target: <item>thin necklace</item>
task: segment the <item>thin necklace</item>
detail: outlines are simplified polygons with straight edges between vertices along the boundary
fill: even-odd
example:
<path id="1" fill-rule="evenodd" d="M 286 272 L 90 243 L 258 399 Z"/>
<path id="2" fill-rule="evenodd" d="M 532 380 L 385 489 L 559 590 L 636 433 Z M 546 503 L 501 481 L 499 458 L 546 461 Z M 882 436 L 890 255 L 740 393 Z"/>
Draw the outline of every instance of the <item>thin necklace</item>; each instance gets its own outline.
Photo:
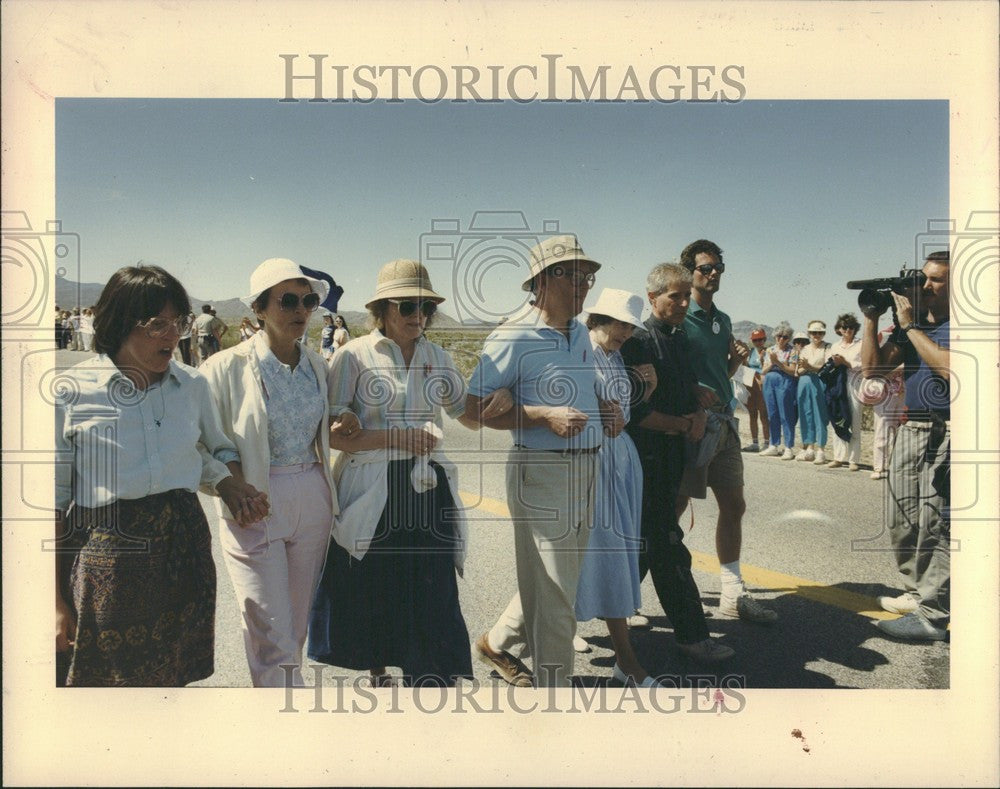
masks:
<path id="1" fill-rule="evenodd" d="M 152 402 L 150 403 L 153 414 L 153 420 L 157 428 L 161 428 L 161 420 L 165 418 L 166 407 L 165 403 L 165 399 L 162 388 L 162 383 L 155 385 L 155 388 L 159 391 L 162 409 L 159 417 L 157 417 L 155 409 Z"/>

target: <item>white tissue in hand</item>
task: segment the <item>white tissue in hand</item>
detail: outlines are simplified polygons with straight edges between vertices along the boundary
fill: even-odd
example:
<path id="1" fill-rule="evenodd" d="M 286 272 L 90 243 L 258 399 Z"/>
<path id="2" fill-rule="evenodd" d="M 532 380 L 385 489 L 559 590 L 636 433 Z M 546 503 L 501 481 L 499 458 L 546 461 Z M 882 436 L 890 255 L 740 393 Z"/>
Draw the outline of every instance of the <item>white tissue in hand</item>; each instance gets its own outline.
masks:
<path id="1" fill-rule="evenodd" d="M 435 472 L 430 466 L 430 455 L 418 455 L 411 474 L 411 483 L 418 494 L 437 487 L 437 477 Z M 443 439 L 443 432 L 432 422 L 426 422 L 420 427 L 428 432 L 432 433 L 439 442 Z"/>

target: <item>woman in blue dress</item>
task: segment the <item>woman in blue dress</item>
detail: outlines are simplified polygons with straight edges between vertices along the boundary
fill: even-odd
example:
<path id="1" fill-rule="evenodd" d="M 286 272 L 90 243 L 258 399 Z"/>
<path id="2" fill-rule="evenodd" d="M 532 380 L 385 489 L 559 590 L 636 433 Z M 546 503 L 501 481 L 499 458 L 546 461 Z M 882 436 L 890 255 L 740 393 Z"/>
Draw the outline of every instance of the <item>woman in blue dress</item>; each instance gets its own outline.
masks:
<path id="1" fill-rule="evenodd" d="M 639 457 L 631 438 L 623 430 L 616 438 L 604 437 L 598 458 L 599 476 L 595 493 L 593 527 L 581 569 L 575 605 L 577 622 L 600 618 L 605 620 L 616 656 L 613 677 L 623 683 L 630 680 L 645 688 L 654 684 L 637 659 L 630 641 L 627 620 L 639 607 L 641 601 L 638 557 L 642 501 L 642 475 Z M 619 349 L 641 323 L 642 298 L 622 290 L 604 289 L 595 305 L 588 310 L 587 322 L 603 392 L 601 398 L 619 403 L 628 423 L 631 386 Z M 651 368 L 640 371 L 645 376 L 655 375 Z M 647 396 L 652 393 L 652 386 L 647 386 Z"/>

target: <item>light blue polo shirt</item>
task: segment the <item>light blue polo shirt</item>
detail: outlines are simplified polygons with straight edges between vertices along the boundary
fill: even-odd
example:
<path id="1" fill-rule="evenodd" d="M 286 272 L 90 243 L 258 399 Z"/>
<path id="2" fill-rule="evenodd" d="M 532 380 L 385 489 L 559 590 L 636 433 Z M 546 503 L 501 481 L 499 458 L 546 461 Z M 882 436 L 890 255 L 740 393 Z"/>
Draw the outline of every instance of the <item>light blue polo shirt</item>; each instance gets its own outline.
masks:
<path id="1" fill-rule="evenodd" d="M 715 391 L 722 405 L 729 405 L 734 397 L 732 384 L 728 372 L 730 339 L 732 335 L 732 326 L 730 318 L 713 303 L 711 313 L 706 312 L 692 298 L 684 324 L 684 330 L 687 335 L 690 352 L 690 361 L 695 372 L 698 383 L 711 388 Z"/>
<path id="2" fill-rule="evenodd" d="M 469 393 L 481 399 L 500 388 L 509 388 L 517 405 L 571 406 L 587 414 L 589 419 L 584 430 L 574 438 L 561 438 L 544 426 L 513 429 L 511 433 L 514 444 L 534 449 L 558 450 L 600 447 L 603 433 L 597 394 L 599 384 L 589 332 L 578 319 L 571 322 L 569 339 L 559 331 L 545 325 L 505 324 L 494 330 L 484 344 L 482 355 L 470 381 Z"/>

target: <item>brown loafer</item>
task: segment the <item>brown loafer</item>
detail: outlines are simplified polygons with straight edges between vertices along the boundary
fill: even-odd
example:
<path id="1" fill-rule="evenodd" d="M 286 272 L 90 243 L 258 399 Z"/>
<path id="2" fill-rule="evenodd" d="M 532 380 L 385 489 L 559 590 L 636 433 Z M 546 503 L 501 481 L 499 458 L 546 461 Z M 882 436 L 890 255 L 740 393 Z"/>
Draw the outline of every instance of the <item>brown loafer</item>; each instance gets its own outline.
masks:
<path id="1" fill-rule="evenodd" d="M 490 666 L 506 681 L 513 686 L 520 687 L 529 687 L 533 686 L 532 674 L 522 661 L 505 651 L 494 651 L 488 644 L 487 634 L 483 633 L 475 643 L 473 648 L 474 656 L 480 661 Z"/>

